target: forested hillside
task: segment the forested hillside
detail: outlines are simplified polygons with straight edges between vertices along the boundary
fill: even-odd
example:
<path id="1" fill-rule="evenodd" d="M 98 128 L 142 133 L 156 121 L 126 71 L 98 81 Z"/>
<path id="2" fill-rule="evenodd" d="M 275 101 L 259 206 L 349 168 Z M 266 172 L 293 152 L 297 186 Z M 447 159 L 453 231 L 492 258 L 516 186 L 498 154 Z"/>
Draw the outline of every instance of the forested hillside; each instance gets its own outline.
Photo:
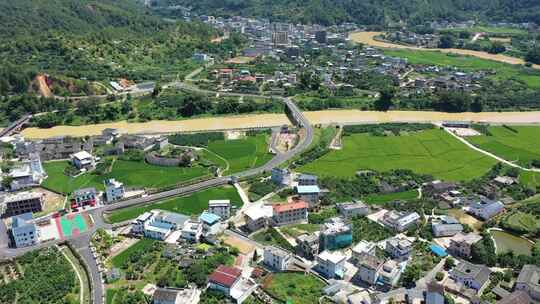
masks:
<path id="1" fill-rule="evenodd" d="M 345 22 L 355 22 L 368 25 L 386 25 L 391 22 L 404 21 L 414 24 L 418 24 L 428 21 L 440 19 L 451 20 L 479 19 L 486 20 L 508 20 L 516 22 L 534 21 L 540 24 L 540 2 L 536 0 L 478 0 L 474 1 L 464 0 L 219 0 L 200 0 L 196 1 L 188 0 L 154 0 L 155 4 L 163 1 L 188 6 L 200 13 L 219 15 L 238 15 L 266 17 L 275 20 L 285 20 L 304 23 L 335 24 Z"/>

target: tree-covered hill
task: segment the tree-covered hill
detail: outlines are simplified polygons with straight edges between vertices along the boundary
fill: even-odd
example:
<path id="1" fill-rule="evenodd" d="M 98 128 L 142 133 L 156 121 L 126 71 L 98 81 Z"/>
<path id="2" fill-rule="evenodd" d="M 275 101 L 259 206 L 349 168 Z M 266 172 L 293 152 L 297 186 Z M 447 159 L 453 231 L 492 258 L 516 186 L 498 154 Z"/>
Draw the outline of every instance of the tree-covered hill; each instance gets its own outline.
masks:
<path id="1" fill-rule="evenodd" d="M 164 2 L 179 4 L 190 7 L 200 13 L 226 16 L 231 15 L 238 15 L 264 17 L 274 20 L 282 20 L 305 23 L 333 24 L 345 22 L 355 22 L 368 25 L 385 25 L 391 22 L 404 21 L 415 24 L 438 19 L 453 20 L 479 19 L 484 20 L 507 20 L 517 22 L 533 21 L 540 24 L 540 2 L 536 0 L 478 0 L 474 1 L 466 0 L 200 0 L 196 1 L 188 0 L 153 0 L 157 4 Z"/>

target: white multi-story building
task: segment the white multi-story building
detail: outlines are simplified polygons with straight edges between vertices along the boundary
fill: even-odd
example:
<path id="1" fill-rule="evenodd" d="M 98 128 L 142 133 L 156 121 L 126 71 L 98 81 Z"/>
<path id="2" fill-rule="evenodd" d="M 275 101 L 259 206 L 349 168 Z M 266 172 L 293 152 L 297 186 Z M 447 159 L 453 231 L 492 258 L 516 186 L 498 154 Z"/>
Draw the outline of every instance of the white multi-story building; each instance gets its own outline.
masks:
<path id="1" fill-rule="evenodd" d="M 125 194 L 125 189 L 123 183 L 119 182 L 114 179 L 106 179 L 108 180 L 104 181 L 105 187 L 105 191 L 106 201 L 109 203 L 123 198 Z"/>
<path id="2" fill-rule="evenodd" d="M 25 213 L 11 218 L 12 220 L 11 233 L 14 241 L 15 247 L 19 248 L 22 247 L 31 246 L 37 244 L 38 240 L 38 231 L 37 227 L 33 221 L 31 213 Z"/>
<path id="3" fill-rule="evenodd" d="M 345 269 L 345 262 L 347 258 L 345 255 L 343 255 L 336 251 L 332 252 L 325 250 L 316 256 L 316 263 L 315 270 L 325 277 L 329 279 L 338 278 L 340 279 L 344 277 Z"/>
<path id="4" fill-rule="evenodd" d="M 401 236 L 396 236 L 396 237 L 389 239 L 386 243 L 385 251 L 391 256 L 395 259 L 402 261 L 408 259 L 412 251 L 413 247 L 412 242 L 405 237 Z"/>
<path id="5" fill-rule="evenodd" d="M 399 232 L 405 231 L 408 228 L 416 223 L 420 218 L 419 214 L 415 212 L 407 213 L 392 210 L 383 215 L 382 222 L 387 226 Z"/>
<path id="6" fill-rule="evenodd" d="M 305 186 L 297 186 L 296 189 L 297 193 L 301 200 L 302 200 L 308 203 L 310 209 L 315 208 L 317 205 L 318 207 L 320 190 L 317 185 L 307 185 Z"/>
<path id="7" fill-rule="evenodd" d="M 210 200 L 209 203 L 208 212 L 215 214 L 221 217 L 222 221 L 228 219 L 231 215 L 231 205 L 230 200 Z"/>
<path id="8" fill-rule="evenodd" d="M 275 270 L 283 271 L 287 270 L 289 265 L 292 260 L 292 254 L 280 248 L 273 246 L 267 246 L 264 248 L 264 252 L 263 256 L 265 265 Z"/>
<path id="9" fill-rule="evenodd" d="M 184 226 L 181 232 L 181 237 L 186 240 L 190 242 L 196 243 L 199 242 L 201 237 L 203 233 L 203 225 L 200 221 L 191 219 L 184 223 Z"/>
<path id="10" fill-rule="evenodd" d="M 370 254 L 362 254 L 359 258 L 357 265 L 359 270 L 358 273 L 360 280 L 368 284 L 373 285 L 377 283 L 380 268 L 382 267 L 383 263 L 379 258 L 374 255 Z"/>
<path id="11" fill-rule="evenodd" d="M 359 201 L 355 202 L 348 202 L 336 204 L 336 206 L 340 214 L 345 217 L 350 218 L 357 216 L 363 216 L 368 214 L 369 213 L 369 209 L 367 205 Z"/>
<path id="12" fill-rule="evenodd" d="M 83 170 L 81 169 L 85 169 L 87 170 L 93 168 L 95 165 L 95 160 L 93 156 L 89 153 L 88 152 L 83 150 L 83 151 L 78 152 L 71 155 L 71 161 L 74 166 L 78 169 Z"/>

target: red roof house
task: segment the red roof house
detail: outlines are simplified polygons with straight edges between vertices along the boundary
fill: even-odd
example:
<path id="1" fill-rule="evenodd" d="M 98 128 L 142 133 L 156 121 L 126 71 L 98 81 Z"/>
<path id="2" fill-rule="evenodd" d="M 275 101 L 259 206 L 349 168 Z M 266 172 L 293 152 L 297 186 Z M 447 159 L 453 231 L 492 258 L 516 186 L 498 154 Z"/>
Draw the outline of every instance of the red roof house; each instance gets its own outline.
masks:
<path id="1" fill-rule="evenodd" d="M 220 290 L 224 292 L 228 295 L 231 288 L 239 279 L 241 276 L 242 271 L 236 267 L 232 267 L 221 265 L 209 276 L 209 284 L 211 289 L 215 289 Z"/>

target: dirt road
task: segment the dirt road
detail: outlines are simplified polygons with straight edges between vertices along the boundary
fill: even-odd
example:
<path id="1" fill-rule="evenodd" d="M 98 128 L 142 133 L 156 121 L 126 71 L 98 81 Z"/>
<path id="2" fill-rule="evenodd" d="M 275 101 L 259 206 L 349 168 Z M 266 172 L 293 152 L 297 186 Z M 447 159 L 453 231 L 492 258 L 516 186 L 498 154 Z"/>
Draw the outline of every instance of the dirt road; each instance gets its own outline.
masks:
<path id="1" fill-rule="evenodd" d="M 353 41 L 372 46 L 382 48 L 405 49 L 424 51 L 439 51 L 445 53 L 449 53 L 474 56 L 479 58 L 497 61 L 512 64 L 517 64 L 521 65 L 525 63 L 523 59 L 499 54 L 490 54 L 486 52 L 451 48 L 452 49 L 423 48 L 416 47 L 397 44 L 375 40 L 375 36 L 381 35 L 383 32 L 357 32 L 349 34 L 349 38 Z M 540 69 L 540 65 L 533 65 L 533 68 Z"/>

